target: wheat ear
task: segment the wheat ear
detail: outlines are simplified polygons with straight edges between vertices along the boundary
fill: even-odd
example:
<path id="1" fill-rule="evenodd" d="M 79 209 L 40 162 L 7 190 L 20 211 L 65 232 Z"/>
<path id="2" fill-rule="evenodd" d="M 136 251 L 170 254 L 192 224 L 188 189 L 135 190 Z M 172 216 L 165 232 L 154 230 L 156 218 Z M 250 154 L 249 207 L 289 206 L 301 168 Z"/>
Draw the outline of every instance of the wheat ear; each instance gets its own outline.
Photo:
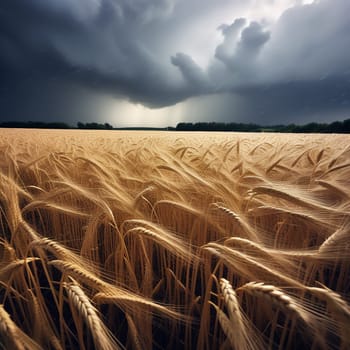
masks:
<path id="1" fill-rule="evenodd" d="M 314 294 L 318 298 L 326 302 L 328 307 L 330 311 L 338 315 L 345 321 L 350 325 L 350 307 L 347 303 L 339 294 L 323 285 L 319 283 L 323 288 L 313 287 L 307 287 L 307 290 Z"/>
<path id="2" fill-rule="evenodd" d="M 217 203 L 213 203 L 213 207 L 214 207 L 227 215 L 234 220 L 239 228 L 249 239 L 254 241 L 259 242 L 259 238 L 258 236 L 253 229 L 248 223 L 243 220 L 241 216 L 230 209 Z"/>
<path id="3" fill-rule="evenodd" d="M 237 320 L 239 324 L 242 324 L 242 317 L 240 311 L 236 293 L 233 288 L 229 281 L 223 278 L 219 278 L 221 279 L 219 280 L 221 292 L 224 298 L 225 304 L 226 306 L 231 320 Z"/>
<path id="4" fill-rule="evenodd" d="M 250 282 L 237 289 L 242 290 L 253 296 L 256 296 L 264 299 L 283 310 L 287 313 L 290 313 L 297 316 L 304 321 L 309 324 L 310 320 L 306 312 L 288 295 L 275 286 L 262 283 L 263 282 Z"/>
<path id="5" fill-rule="evenodd" d="M 1 269 L 0 270 L 0 279 L 3 280 L 5 279 L 22 266 L 29 262 L 40 260 L 39 258 L 35 257 L 29 257 L 25 259 L 17 259 L 10 263 L 6 266 Z"/>
<path id="6" fill-rule="evenodd" d="M 340 255 L 344 255 L 344 253 L 348 256 L 350 255 L 349 248 L 350 250 L 349 240 L 350 236 L 349 231 L 349 227 L 342 227 L 336 231 L 324 241 L 318 250 L 319 255 L 322 256 L 330 254 L 332 255 L 336 253 L 339 253 Z"/>
<path id="7" fill-rule="evenodd" d="M 120 347 L 109 333 L 107 329 L 100 318 L 97 310 L 92 304 L 87 296 L 77 283 L 73 282 L 74 283 L 65 283 L 64 286 L 67 292 L 70 302 L 74 306 L 78 313 L 84 320 L 90 330 L 96 349 L 107 350 L 120 349 Z"/>
<path id="8" fill-rule="evenodd" d="M 237 295 L 229 281 L 221 277 L 219 281 L 220 285 L 220 289 L 223 296 L 228 313 L 231 324 L 231 333 L 234 328 L 233 343 L 232 342 L 232 337 L 229 337 L 232 346 L 236 349 L 240 349 L 245 346 L 246 332 L 242 316 L 239 303 L 237 299 Z M 220 324 L 225 325 L 225 319 L 221 320 L 219 315 L 219 320 Z"/>

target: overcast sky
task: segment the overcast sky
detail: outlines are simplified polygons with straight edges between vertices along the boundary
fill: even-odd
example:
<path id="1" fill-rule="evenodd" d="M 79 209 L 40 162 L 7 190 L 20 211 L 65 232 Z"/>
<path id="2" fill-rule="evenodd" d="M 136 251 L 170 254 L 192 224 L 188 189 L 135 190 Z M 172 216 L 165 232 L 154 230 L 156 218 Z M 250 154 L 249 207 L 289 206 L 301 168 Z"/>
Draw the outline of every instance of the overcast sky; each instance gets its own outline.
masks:
<path id="1" fill-rule="evenodd" d="M 0 121 L 20 120 L 63 121 L 75 125 L 77 121 L 109 122 L 115 126 L 173 126 L 182 121 L 256 122 L 265 125 L 277 123 L 304 123 L 312 121 L 330 121 L 350 118 L 350 0 L 342 0 L 118 0 L 0 0 Z"/>

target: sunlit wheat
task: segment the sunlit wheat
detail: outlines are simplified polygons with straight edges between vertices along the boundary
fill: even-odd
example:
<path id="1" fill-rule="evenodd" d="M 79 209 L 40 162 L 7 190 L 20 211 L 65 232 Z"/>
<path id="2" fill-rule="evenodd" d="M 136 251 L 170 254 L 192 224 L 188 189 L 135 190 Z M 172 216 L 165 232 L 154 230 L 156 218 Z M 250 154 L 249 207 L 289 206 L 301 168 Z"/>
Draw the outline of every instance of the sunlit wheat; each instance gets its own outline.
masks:
<path id="1" fill-rule="evenodd" d="M 348 349 L 350 345 L 349 329 L 350 325 L 350 162 L 349 136 L 343 135 L 297 135 L 218 133 L 177 133 L 96 131 L 0 130 L 0 349 L 175 349 L 179 348 L 210 349 Z"/>

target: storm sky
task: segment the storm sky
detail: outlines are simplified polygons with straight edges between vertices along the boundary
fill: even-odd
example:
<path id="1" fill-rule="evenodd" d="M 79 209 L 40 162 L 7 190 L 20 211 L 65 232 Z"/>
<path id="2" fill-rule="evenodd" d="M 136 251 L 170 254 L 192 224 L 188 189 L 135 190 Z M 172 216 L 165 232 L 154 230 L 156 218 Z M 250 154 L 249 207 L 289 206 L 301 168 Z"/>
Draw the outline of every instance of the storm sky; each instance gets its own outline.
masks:
<path id="1" fill-rule="evenodd" d="M 182 121 L 256 122 L 261 124 L 325 122 L 350 118 L 350 0 L 319 0 L 313 1 L 291 0 L 9 0 L 0 0 L 0 121 L 28 120 L 37 121 L 62 121 L 74 125 L 78 122 L 108 122 L 115 126 L 173 126 Z"/>

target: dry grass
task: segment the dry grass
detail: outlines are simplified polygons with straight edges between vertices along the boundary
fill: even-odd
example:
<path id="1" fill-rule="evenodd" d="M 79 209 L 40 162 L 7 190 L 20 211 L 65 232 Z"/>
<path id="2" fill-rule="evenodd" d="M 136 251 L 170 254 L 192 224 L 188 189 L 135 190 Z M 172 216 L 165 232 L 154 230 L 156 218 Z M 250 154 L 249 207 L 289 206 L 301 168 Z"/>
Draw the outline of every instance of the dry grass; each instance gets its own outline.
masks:
<path id="1" fill-rule="evenodd" d="M 295 135 L 212 133 L 170 133 L 95 131 L 0 130 L 0 349 L 156 349 L 169 348 L 226 349 L 348 349 L 350 345 L 348 330 L 350 326 L 350 194 L 349 137 L 345 135 Z"/>

